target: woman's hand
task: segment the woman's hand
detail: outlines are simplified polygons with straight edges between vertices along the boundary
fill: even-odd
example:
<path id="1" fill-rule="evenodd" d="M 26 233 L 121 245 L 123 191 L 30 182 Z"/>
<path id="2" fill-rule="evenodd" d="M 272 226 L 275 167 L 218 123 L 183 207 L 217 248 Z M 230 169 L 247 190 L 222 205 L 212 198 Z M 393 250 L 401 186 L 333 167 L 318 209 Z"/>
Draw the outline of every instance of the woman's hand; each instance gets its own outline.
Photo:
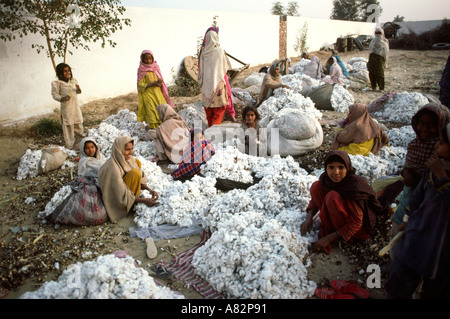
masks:
<path id="1" fill-rule="evenodd" d="M 303 236 L 307 233 L 311 231 L 313 222 L 313 218 L 315 214 L 315 212 L 311 210 L 310 209 L 307 213 L 306 220 L 302 223 L 300 227 L 301 235 Z"/>
<path id="2" fill-rule="evenodd" d="M 333 232 L 333 233 L 327 235 L 323 237 L 316 242 L 312 245 L 312 251 L 316 251 L 318 252 L 324 250 L 329 245 L 333 242 L 339 238 L 339 236 L 337 232 Z"/>
<path id="3" fill-rule="evenodd" d="M 439 158 L 437 155 L 430 157 L 425 163 L 426 165 L 431 171 L 438 179 L 446 177 L 448 177 L 444 166 L 442 162 Z"/>
<path id="4" fill-rule="evenodd" d="M 157 192 L 149 188 L 148 185 L 144 184 L 141 184 L 141 189 L 143 190 L 147 190 L 152 195 L 152 199 L 156 200 L 155 201 L 159 199 L 159 196 Z"/>
<path id="5" fill-rule="evenodd" d="M 76 88 L 76 90 L 77 94 L 81 94 L 82 92 L 80 87 L 77 83 Z"/>
<path id="6" fill-rule="evenodd" d="M 66 102 L 66 101 L 70 100 L 70 96 L 66 96 L 62 98 L 61 97 L 61 102 Z"/>

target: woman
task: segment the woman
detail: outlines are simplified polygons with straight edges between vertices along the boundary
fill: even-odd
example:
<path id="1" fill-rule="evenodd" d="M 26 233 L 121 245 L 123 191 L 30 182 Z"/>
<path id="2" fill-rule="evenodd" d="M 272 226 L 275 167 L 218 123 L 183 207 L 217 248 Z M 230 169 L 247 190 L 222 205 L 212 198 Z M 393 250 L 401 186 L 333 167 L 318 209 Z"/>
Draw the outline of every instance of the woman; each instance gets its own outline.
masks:
<path id="1" fill-rule="evenodd" d="M 331 251 L 331 243 L 341 238 L 347 242 L 355 240 L 362 240 L 367 238 L 373 233 L 376 219 L 375 213 L 383 211 L 383 209 L 377 200 L 376 195 L 372 188 L 364 178 L 356 175 L 348 154 L 342 151 L 331 151 L 325 157 L 325 171 L 315 183 L 311 187 L 311 200 L 307 208 L 307 216 L 305 221 L 301 226 L 301 233 L 303 235 L 310 231 L 312 227 L 313 218 L 319 210 L 321 223 L 319 234 L 319 239 L 312 247 L 314 251 L 318 251 L 323 250 L 329 254 Z"/>
<path id="2" fill-rule="evenodd" d="M 345 82 L 343 81 L 344 77 L 342 70 L 337 61 L 336 56 L 335 58 L 334 56 L 329 58 L 327 62 L 327 66 L 329 67 L 329 71 L 328 76 L 322 82 L 336 84 L 345 85 Z"/>
<path id="3" fill-rule="evenodd" d="M 202 165 L 209 161 L 215 153 L 215 149 L 209 140 L 204 140 L 204 133 L 202 129 L 198 128 L 194 128 L 190 130 L 190 144 L 185 149 L 180 162 L 177 168 L 172 172 L 171 176 L 176 180 L 185 181 L 191 179 L 195 175 L 199 173 Z"/>
<path id="4" fill-rule="evenodd" d="M 171 160 L 174 163 L 179 163 L 183 150 L 189 143 L 189 129 L 184 120 L 173 108 L 166 104 L 162 104 L 157 107 L 159 117 L 163 123 L 155 130 L 149 130 L 149 135 L 154 143 L 158 154 L 151 160 L 154 162 Z"/>
<path id="5" fill-rule="evenodd" d="M 96 142 L 90 137 L 85 137 L 80 143 L 80 152 L 81 154 L 78 166 L 78 176 L 91 176 L 97 178 L 100 167 L 104 164 L 105 160 L 103 156 L 100 152 L 99 148 Z"/>
<path id="6" fill-rule="evenodd" d="M 169 96 L 167 87 L 162 76 L 158 63 L 154 60 L 154 56 L 152 52 L 148 50 L 144 50 L 141 54 L 140 58 L 140 62 L 137 74 L 137 84 L 139 97 L 137 119 L 139 121 L 143 121 L 147 122 L 151 129 L 155 129 L 162 123 L 158 116 L 157 110 L 157 106 L 161 104 L 168 104 L 173 107 L 174 105 Z"/>
<path id="7" fill-rule="evenodd" d="M 229 114 L 233 122 L 236 122 L 231 89 L 227 75 L 227 71 L 232 68 L 226 56 L 225 52 L 219 43 L 218 31 L 218 27 L 212 27 L 207 30 L 203 41 L 202 48 L 199 54 L 198 77 L 199 84 L 201 87 L 203 108 L 204 107 L 208 123 L 208 127 L 215 125 L 221 124 L 225 111 Z"/>
<path id="8" fill-rule="evenodd" d="M 314 79 L 321 79 L 322 77 L 322 65 L 317 56 L 313 56 L 311 59 L 311 60 L 305 67 L 304 74 L 309 76 Z"/>
<path id="9" fill-rule="evenodd" d="M 341 128 L 336 135 L 331 146 L 331 149 L 336 150 L 341 150 L 353 155 L 361 154 L 362 155 L 367 156 L 371 153 L 377 155 L 382 147 L 389 144 L 389 139 L 387 135 L 377 123 L 370 116 L 365 105 L 363 104 L 354 104 L 349 107 L 349 113 L 347 117 L 341 125 Z"/>
<path id="10" fill-rule="evenodd" d="M 108 215 L 111 221 L 114 222 L 127 216 L 133 205 L 137 203 L 143 203 L 150 207 L 155 206 L 159 197 L 157 193 L 149 188 L 146 184 L 148 180 L 141 168 L 141 162 L 133 156 L 133 139 L 126 136 L 117 137 L 112 148 L 111 156 L 100 169 L 98 176 L 100 187 L 102 191 L 104 204 Z M 151 193 L 152 198 L 144 198 L 138 197 L 142 189 L 147 190 Z"/>
<path id="11" fill-rule="evenodd" d="M 378 86 L 380 91 L 383 91 L 385 87 L 385 83 L 384 70 L 388 62 L 389 44 L 388 40 L 384 37 L 384 33 L 381 28 L 377 28 L 375 32 L 375 37 L 371 42 L 369 46 L 369 60 L 367 66 L 369 73 L 369 77 L 371 84 L 373 90 L 375 91 L 378 84 Z"/>
<path id="12" fill-rule="evenodd" d="M 286 85 L 282 84 L 282 79 L 280 73 L 279 61 L 275 60 L 272 64 L 268 72 L 265 76 L 261 85 L 261 89 L 259 97 L 259 101 L 258 106 L 262 104 L 265 100 L 272 96 L 275 89 L 282 88 L 286 88 L 290 89 L 290 87 Z"/>

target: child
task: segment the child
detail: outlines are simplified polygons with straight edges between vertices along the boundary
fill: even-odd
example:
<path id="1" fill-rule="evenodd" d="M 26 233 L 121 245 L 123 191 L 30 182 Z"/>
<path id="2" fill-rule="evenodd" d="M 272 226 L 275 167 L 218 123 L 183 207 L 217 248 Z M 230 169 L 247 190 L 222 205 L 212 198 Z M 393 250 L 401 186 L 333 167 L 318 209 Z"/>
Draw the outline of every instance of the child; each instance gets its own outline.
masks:
<path id="1" fill-rule="evenodd" d="M 67 148 L 71 149 L 74 147 L 75 139 L 75 135 L 83 137 L 85 136 L 83 128 L 83 119 L 81 110 L 76 95 L 81 94 L 81 90 L 76 79 L 72 75 L 71 67 L 64 63 L 59 63 L 56 68 L 56 73 L 58 80 L 52 82 L 51 94 L 54 100 L 61 102 L 60 109 L 60 115 L 64 139 Z"/>
<path id="2" fill-rule="evenodd" d="M 147 122 L 151 129 L 156 129 L 161 124 L 161 120 L 158 115 L 157 106 L 163 104 L 168 104 L 172 107 L 175 107 L 169 96 L 167 87 L 165 83 L 158 63 L 154 60 L 154 56 L 152 52 L 148 50 L 144 50 L 141 54 L 140 58 L 140 62 L 137 74 L 137 83 L 139 98 L 138 105 L 137 120 Z"/>
<path id="3" fill-rule="evenodd" d="M 190 138 L 191 142 L 189 146 L 184 150 L 180 163 L 176 170 L 171 174 L 174 179 L 183 181 L 191 179 L 195 175 L 200 172 L 201 166 L 207 162 L 215 153 L 213 145 L 207 140 L 205 140 L 203 135 L 204 133 L 202 129 L 198 128 L 194 128 L 190 130 Z"/>
<path id="4" fill-rule="evenodd" d="M 262 145 L 265 141 L 264 132 L 262 127 L 259 123 L 260 115 L 256 107 L 252 106 L 248 106 L 243 109 L 242 116 L 243 123 L 240 128 L 244 131 L 241 136 L 241 143 L 245 145 L 245 154 L 253 155 L 258 156 L 263 153 L 262 150 Z"/>
<path id="5" fill-rule="evenodd" d="M 440 131 L 440 139 L 435 145 L 437 156 L 433 156 L 426 161 L 426 169 L 409 202 L 409 218 L 400 229 L 405 228 L 405 236 L 394 248 L 395 257 L 389 278 L 385 286 L 389 298 L 411 298 L 422 278 L 423 282 L 421 293 L 421 298 L 436 298 L 449 299 L 450 293 L 450 194 L 450 123 Z"/>
<path id="6" fill-rule="evenodd" d="M 445 107 L 441 105 L 433 103 L 429 103 L 421 108 L 413 117 L 411 124 L 416 134 L 416 138 L 411 141 L 408 145 L 404 167 L 402 171 L 403 181 L 404 185 L 399 204 L 395 212 L 392 217 L 392 226 L 391 233 L 392 239 L 398 232 L 398 227 L 402 222 L 406 207 L 413 192 L 419 181 L 426 166 L 425 161 L 435 154 L 435 145 L 439 138 L 439 130 L 449 123 L 450 119 L 450 111 Z M 392 252 L 391 257 L 393 258 Z"/>
<path id="7" fill-rule="evenodd" d="M 97 177 L 100 167 L 104 164 L 105 160 L 99 150 L 97 143 L 90 137 L 85 137 L 80 143 L 80 151 L 81 155 L 78 167 L 78 176 L 88 176 Z"/>

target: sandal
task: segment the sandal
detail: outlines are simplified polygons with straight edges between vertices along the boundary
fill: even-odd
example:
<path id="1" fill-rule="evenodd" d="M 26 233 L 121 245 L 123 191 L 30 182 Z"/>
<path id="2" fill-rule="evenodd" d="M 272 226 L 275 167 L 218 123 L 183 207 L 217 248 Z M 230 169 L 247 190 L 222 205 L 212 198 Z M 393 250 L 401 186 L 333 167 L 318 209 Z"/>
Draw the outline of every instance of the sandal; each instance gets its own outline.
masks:
<path id="1" fill-rule="evenodd" d="M 153 239 L 151 238 L 153 237 L 147 237 L 145 240 L 146 246 L 147 244 L 146 253 L 148 258 L 150 259 L 154 259 L 157 255 L 157 249 Z"/>
<path id="2" fill-rule="evenodd" d="M 356 298 L 352 295 L 348 294 L 342 294 L 341 292 L 328 288 L 319 288 L 315 289 L 315 294 L 318 298 L 323 299 L 354 299 Z"/>
<path id="3" fill-rule="evenodd" d="M 331 286 L 336 290 L 343 293 L 347 293 L 352 294 L 360 298 L 364 298 L 365 299 L 369 297 L 370 293 L 369 291 L 359 286 L 355 281 L 338 280 L 334 280 L 331 282 Z"/>

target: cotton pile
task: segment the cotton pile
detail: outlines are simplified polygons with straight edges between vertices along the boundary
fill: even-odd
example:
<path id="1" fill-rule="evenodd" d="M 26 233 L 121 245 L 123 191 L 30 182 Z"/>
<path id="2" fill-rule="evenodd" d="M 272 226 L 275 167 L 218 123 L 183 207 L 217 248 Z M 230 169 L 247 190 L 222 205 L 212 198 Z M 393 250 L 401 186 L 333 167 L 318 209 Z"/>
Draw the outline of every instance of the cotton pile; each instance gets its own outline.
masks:
<path id="1" fill-rule="evenodd" d="M 417 112 L 420 108 L 429 102 L 427 98 L 423 94 L 416 92 L 408 93 L 410 92 L 404 92 L 396 94 L 385 103 L 382 109 L 370 114 L 383 120 L 403 124 L 410 124 L 412 118 Z"/>
<path id="2" fill-rule="evenodd" d="M 300 94 L 306 97 L 313 87 L 318 86 L 320 82 L 317 80 L 307 75 L 299 73 L 293 73 L 295 74 L 290 74 L 283 76 L 282 77 L 282 82 L 287 85 L 295 92 Z"/>
<path id="3" fill-rule="evenodd" d="M 258 107 L 258 111 L 262 118 L 267 117 L 266 121 L 273 119 L 280 110 L 287 108 L 299 109 L 312 116 L 317 119 L 321 119 L 323 115 L 320 111 L 315 108 L 312 100 L 300 94 L 285 88 L 275 89 L 274 95 L 266 100 Z"/>
<path id="4" fill-rule="evenodd" d="M 302 58 L 300 61 L 293 65 L 290 69 L 290 73 L 293 73 L 304 74 L 304 70 L 306 66 L 307 65 L 309 64 L 311 60 Z"/>
<path id="5" fill-rule="evenodd" d="M 30 178 L 33 178 L 37 176 L 39 172 L 38 166 L 42 156 L 42 150 L 35 150 L 27 149 L 23 156 L 21 158 L 18 169 L 16 177 L 17 180 L 22 180 Z M 61 151 L 66 154 L 70 157 L 74 157 L 78 154 L 76 152 L 65 148 L 65 147 L 58 146 Z M 71 167 L 71 165 L 67 160 L 63 165 L 64 167 L 68 166 Z"/>
<path id="6" fill-rule="evenodd" d="M 184 296 L 168 288 L 157 284 L 147 271 L 135 265 L 136 261 L 131 257 L 119 258 L 113 255 L 99 256 L 96 261 L 89 261 L 72 265 L 68 267 L 56 281 L 45 282 L 37 291 L 24 293 L 19 299 L 184 299 Z"/>
<path id="7" fill-rule="evenodd" d="M 347 112 L 350 105 L 351 106 L 355 102 L 353 97 L 351 93 L 342 86 L 337 84 L 335 85 L 334 86 L 333 91 L 331 97 L 331 105 L 333 109 L 337 112 Z"/>

